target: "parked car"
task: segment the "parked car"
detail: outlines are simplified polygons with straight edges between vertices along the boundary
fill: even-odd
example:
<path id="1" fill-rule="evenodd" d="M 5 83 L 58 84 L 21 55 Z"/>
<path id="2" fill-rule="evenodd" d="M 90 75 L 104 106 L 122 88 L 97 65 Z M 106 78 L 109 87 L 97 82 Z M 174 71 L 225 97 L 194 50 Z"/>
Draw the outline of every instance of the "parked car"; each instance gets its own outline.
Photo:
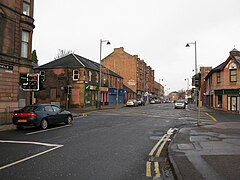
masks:
<path id="1" fill-rule="evenodd" d="M 145 100 L 144 102 L 143 98 L 137 98 L 136 100 L 138 101 L 138 105 L 143 106 L 145 105 Z"/>
<path id="2" fill-rule="evenodd" d="M 55 105 L 47 104 L 35 104 L 33 105 L 25 106 L 25 107 L 19 110 L 14 111 L 12 119 L 14 125 L 16 125 L 17 129 L 20 129 L 25 126 L 34 126 L 39 127 L 43 129 L 46 129 L 51 125 L 63 122 L 67 124 L 71 124 L 73 119 L 72 115 L 70 112 L 63 109 Z"/>
<path id="3" fill-rule="evenodd" d="M 174 104 L 174 108 L 177 109 L 182 108 L 180 109 L 185 109 L 186 107 L 186 105 L 185 100 L 176 100 Z"/>
<path id="4" fill-rule="evenodd" d="M 150 104 L 155 104 L 155 102 L 156 104 L 155 99 L 151 99 L 150 102 Z"/>
<path id="5" fill-rule="evenodd" d="M 134 106 L 134 107 L 138 106 L 138 101 L 135 99 L 129 99 L 126 104 L 126 106 Z"/>

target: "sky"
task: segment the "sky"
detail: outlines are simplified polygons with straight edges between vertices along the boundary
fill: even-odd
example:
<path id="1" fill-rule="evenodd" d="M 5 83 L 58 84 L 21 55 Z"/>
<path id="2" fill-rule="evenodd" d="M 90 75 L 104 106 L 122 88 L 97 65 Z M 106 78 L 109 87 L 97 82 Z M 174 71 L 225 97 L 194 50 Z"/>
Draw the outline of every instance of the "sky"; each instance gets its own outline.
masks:
<path id="1" fill-rule="evenodd" d="M 216 67 L 227 59 L 230 51 L 234 48 L 240 50 L 240 0 L 173 0 L 169 1 L 157 0 L 50 0 L 34 0 L 34 11 L 35 27 L 33 35 L 33 50 L 36 49 L 40 66 L 54 60 L 60 50 L 74 51 L 74 53 L 99 63 L 100 61 L 100 39 L 110 41 L 111 45 L 102 44 L 102 58 L 113 52 L 114 48 L 123 47 L 126 52 L 132 55 L 136 55 L 155 70 L 155 81 L 160 82 L 168 92 L 184 90 L 188 87 L 187 78 L 191 86 L 191 78 L 194 74 L 195 64 L 195 47 L 192 43 L 189 47 L 185 47 L 187 43 L 196 41 L 197 67 L 206 66 Z"/>

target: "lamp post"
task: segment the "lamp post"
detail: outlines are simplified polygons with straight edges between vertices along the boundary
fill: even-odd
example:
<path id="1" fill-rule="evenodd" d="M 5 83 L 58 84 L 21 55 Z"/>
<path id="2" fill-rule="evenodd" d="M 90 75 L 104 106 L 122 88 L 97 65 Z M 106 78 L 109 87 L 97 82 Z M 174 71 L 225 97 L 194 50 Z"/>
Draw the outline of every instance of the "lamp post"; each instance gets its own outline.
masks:
<path id="1" fill-rule="evenodd" d="M 102 75 L 102 64 L 101 63 L 102 59 L 101 55 L 102 57 L 102 44 L 103 42 L 107 42 L 107 45 L 111 45 L 110 44 L 109 40 L 104 40 L 100 39 L 100 61 L 99 76 L 99 82 L 98 97 L 98 106 L 99 104 L 98 108 L 101 109 L 101 87 L 102 81 L 101 83 Z"/>
<path id="2" fill-rule="evenodd" d="M 198 99 L 197 90 L 195 86 L 195 94 L 196 108 L 198 109 L 197 120 L 197 124 L 199 127 L 200 123 L 200 87 L 199 90 L 199 97 Z M 196 77 L 198 72 L 197 67 L 197 48 L 196 41 L 194 42 L 190 42 L 186 44 L 186 47 L 190 47 L 190 44 L 193 44 L 195 47 L 195 75 Z"/>

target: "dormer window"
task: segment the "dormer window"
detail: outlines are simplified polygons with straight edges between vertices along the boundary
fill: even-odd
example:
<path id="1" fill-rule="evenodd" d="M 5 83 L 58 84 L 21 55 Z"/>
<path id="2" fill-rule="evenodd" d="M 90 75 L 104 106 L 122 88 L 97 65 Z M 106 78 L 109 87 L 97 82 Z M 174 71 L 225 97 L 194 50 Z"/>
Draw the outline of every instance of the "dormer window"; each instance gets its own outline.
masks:
<path id="1" fill-rule="evenodd" d="M 73 70 L 73 80 L 75 81 L 79 80 L 79 71 L 77 70 Z"/>
<path id="2" fill-rule="evenodd" d="M 237 69 L 230 69 L 230 82 L 237 82 Z"/>

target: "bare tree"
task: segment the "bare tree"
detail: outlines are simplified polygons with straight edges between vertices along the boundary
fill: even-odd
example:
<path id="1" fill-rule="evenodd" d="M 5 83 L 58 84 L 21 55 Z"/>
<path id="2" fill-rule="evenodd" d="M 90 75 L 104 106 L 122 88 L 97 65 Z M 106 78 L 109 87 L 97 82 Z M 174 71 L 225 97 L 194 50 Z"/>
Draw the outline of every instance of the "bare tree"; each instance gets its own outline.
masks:
<path id="1" fill-rule="evenodd" d="M 72 53 L 74 53 L 74 51 L 70 50 L 61 49 L 63 50 L 59 49 L 59 52 L 57 54 L 54 58 L 54 59 L 58 59 L 63 57 Z"/>
<path id="2" fill-rule="evenodd" d="M 186 94 L 184 90 L 182 89 L 178 91 L 179 99 L 185 99 L 185 94 Z"/>

